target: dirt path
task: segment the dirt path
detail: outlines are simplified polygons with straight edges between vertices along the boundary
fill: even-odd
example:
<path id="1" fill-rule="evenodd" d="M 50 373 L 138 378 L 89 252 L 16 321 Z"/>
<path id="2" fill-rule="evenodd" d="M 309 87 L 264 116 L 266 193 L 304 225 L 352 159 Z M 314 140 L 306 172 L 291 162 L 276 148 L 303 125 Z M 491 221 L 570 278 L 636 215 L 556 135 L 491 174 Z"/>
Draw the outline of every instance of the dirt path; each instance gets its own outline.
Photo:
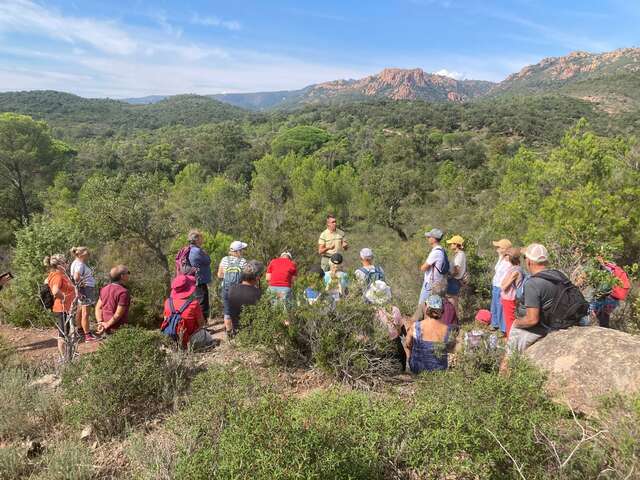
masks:
<path id="1" fill-rule="evenodd" d="M 38 362 L 55 360 L 58 356 L 57 343 L 57 331 L 54 327 L 49 329 L 43 328 L 20 328 L 5 324 L 0 324 L 0 336 L 5 338 L 10 345 L 14 347 L 21 356 L 30 361 Z M 222 320 L 214 319 L 206 327 L 214 338 L 224 342 L 225 335 Z M 95 351 L 101 343 L 100 341 L 87 343 L 81 342 L 78 347 L 78 350 L 81 355 Z"/>

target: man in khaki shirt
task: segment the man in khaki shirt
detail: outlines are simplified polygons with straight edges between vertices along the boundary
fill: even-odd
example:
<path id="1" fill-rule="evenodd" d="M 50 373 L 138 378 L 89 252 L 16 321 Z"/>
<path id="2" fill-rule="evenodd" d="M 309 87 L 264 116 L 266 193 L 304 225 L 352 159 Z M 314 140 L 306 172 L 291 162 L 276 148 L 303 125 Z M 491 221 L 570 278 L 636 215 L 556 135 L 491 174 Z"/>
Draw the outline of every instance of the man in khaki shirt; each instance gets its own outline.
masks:
<path id="1" fill-rule="evenodd" d="M 336 253 L 340 253 L 348 249 L 348 244 L 345 238 L 345 233 L 341 230 L 337 229 L 337 225 L 336 218 L 332 215 L 327 215 L 327 229 L 322 232 L 319 238 L 318 245 L 318 252 L 321 256 L 321 266 L 324 271 L 329 271 L 331 265 L 330 260 L 331 256 Z"/>

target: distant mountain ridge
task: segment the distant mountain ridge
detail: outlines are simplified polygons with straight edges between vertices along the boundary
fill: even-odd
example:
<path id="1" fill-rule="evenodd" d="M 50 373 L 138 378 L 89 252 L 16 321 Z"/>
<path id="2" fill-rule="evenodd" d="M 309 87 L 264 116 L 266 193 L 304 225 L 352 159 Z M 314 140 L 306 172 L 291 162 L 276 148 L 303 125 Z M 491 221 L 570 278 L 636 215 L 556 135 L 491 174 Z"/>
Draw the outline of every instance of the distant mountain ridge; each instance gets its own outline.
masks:
<path id="1" fill-rule="evenodd" d="M 338 80 L 312 85 L 299 90 L 289 91 L 240 94 L 212 95 L 213 98 L 246 108 L 261 109 L 353 100 L 372 98 L 388 98 L 396 100 L 421 100 L 435 102 L 463 102 L 485 94 L 496 84 L 488 81 L 468 80 L 457 80 L 446 76 L 428 73 L 419 68 L 413 69 L 387 68 L 380 73 L 356 80 Z"/>
<path id="2" fill-rule="evenodd" d="M 293 108 L 310 104 L 327 103 L 386 98 L 398 100 L 422 100 L 432 102 L 468 102 L 479 98 L 509 95 L 530 95 L 552 93 L 567 95 L 594 103 L 610 113 L 640 106 L 640 48 L 625 48 L 610 52 L 594 54 L 578 51 L 565 56 L 545 58 L 536 64 L 527 66 L 498 83 L 478 80 L 459 80 L 441 75 L 428 73 L 419 68 L 411 69 L 388 68 L 376 74 L 359 79 L 338 80 L 311 85 L 298 90 L 210 95 L 214 99 L 249 110 L 268 110 L 276 108 Z M 150 103 L 166 97 L 151 96 L 138 99 L 127 99 L 132 103 Z"/>
<path id="3" fill-rule="evenodd" d="M 419 68 L 411 69 L 388 68 L 376 74 L 359 79 L 336 80 L 312 85 L 296 90 L 263 92 L 219 94 L 203 96 L 178 95 L 174 96 L 155 95 L 120 100 L 96 99 L 90 110 L 119 110 L 118 104 L 145 107 L 163 103 L 165 111 L 173 110 L 174 122 L 180 117 L 171 102 L 188 103 L 191 109 L 205 108 L 212 118 L 219 118 L 220 114 L 234 116 L 238 111 L 226 111 L 221 106 L 238 107 L 246 110 L 259 111 L 296 108 L 307 105 L 348 102 L 362 100 L 390 99 L 397 100 L 420 100 L 430 102 L 457 103 L 504 96 L 524 96 L 548 94 L 568 96 L 592 103 L 598 108 L 610 114 L 631 111 L 640 108 L 640 48 L 625 48 L 610 52 L 595 54 L 584 52 L 573 52 L 565 56 L 545 58 L 536 64 L 527 66 L 498 83 L 478 80 L 459 80 L 441 75 L 428 73 Z M 13 104 L 16 95 L 23 95 L 28 92 L 8 92 L 0 97 L 0 109 L 3 103 Z M 77 107 L 86 108 L 79 96 L 69 102 Z M 213 104 L 205 101 L 207 97 L 220 103 Z M 11 110 L 20 110 L 20 101 Z M 59 108 L 63 111 L 70 107 L 61 104 Z M 34 98 L 29 97 L 27 103 L 32 102 Z M 41 93 L 38 98 L 43 101 Z"/>

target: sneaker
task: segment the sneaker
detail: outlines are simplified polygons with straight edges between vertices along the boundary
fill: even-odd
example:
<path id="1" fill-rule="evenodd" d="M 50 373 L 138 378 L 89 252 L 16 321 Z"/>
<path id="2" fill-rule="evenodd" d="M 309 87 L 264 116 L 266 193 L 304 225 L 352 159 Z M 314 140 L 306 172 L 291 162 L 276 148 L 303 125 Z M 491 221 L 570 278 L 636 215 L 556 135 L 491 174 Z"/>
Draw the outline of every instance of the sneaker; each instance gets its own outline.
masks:
<path id="1" fill-rule="evenodd" d="M 93 342 L 98 341 L 101 339 L 91 334 L 93 333 L 88 333 L 84 335 L 84 341 L 87 342 Z"/>

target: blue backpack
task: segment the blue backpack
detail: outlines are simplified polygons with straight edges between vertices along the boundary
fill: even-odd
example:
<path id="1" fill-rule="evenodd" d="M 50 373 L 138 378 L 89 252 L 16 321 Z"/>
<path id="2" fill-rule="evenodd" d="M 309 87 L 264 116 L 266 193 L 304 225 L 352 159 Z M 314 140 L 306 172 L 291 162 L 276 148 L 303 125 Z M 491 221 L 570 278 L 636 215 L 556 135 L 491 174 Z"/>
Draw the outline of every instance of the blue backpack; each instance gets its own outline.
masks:
<path id="1" fill-rule="evenodd" d="M 177 329 L 182 319 L 181 314 L 186 310 L 193 300 L 193 298 L 189 298 L 180 308 L 180 309 L 176 311 L 174 306 L 173 299 L 170 297 L 168 300 L 171 315 L 167 318 L 165 326 L 161 329 L 162 333 L 166 335 L 176 342 L 178 339 L 178 334 Z"/>
<path id="2" fill-rule="evenodd" d="M 446 275 L 449 273 L 450 269 L 450 265 L 449 261 L 448 256 L 445 249 L 444 248 L 440 246 L 441 247 L 435 247 L 442 250 L 444 258 L 443 261 L 442 269 L 441 270 L 437 268 L 437 261 L 435 265 L 434 263 L 434 268 L 442 275 Z"/>
<path id="3" fill-rule="evenodd" d="M 362 272 L 365 276 L 365 291 L 374 282 L 378 280 L 385 280 L 384 274 L 382 270 L 379 266 L 375 265 L 373 270 L 370 270 L 364 267 L 359 268 L 356 270 Z"/>

